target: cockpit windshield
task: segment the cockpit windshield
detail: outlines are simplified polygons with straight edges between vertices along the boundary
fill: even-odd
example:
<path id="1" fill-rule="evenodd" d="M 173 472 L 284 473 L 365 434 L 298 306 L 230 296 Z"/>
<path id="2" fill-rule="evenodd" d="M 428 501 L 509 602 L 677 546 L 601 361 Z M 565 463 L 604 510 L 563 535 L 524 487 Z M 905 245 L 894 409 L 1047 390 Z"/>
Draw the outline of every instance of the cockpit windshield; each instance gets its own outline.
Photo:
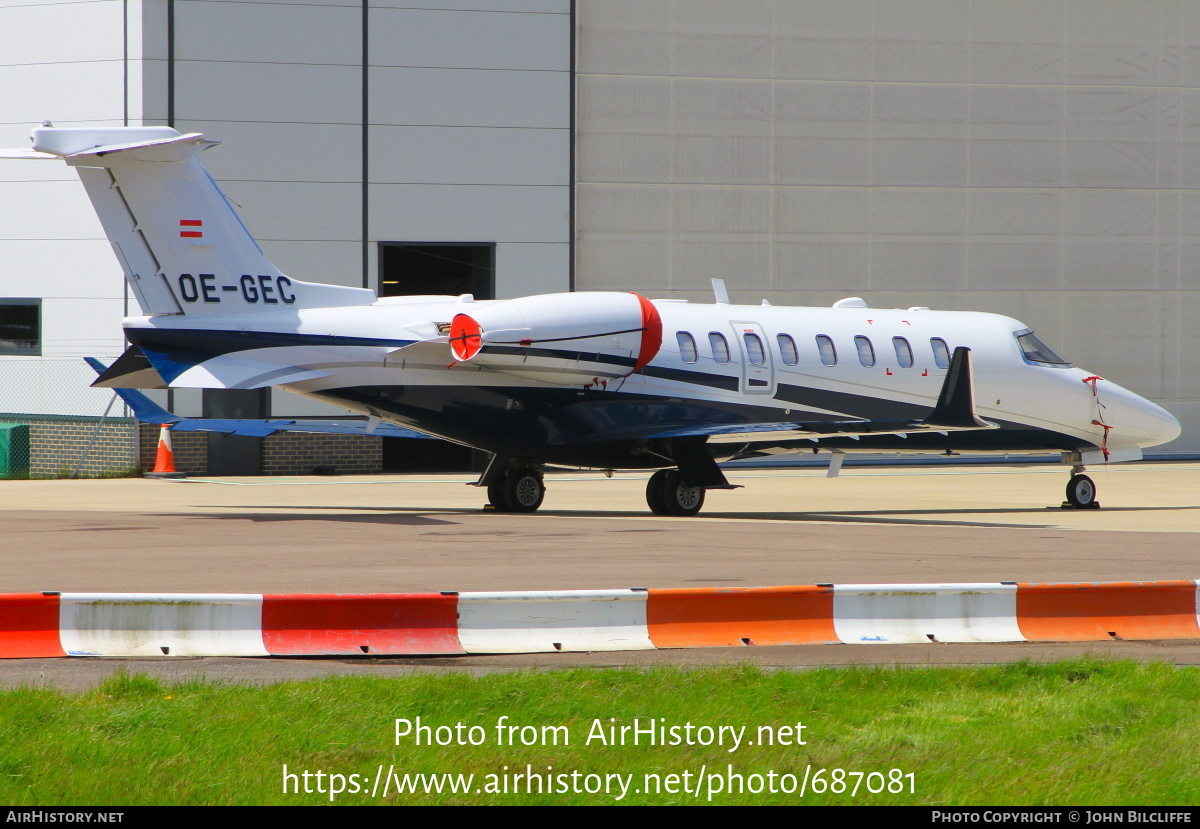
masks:
<path id="1" fill-rule="evenodd" d="M 1019 345 L 1025 360 L 1030 363 L 1068 368 L 1073 365 L 1060 356 L 1028 328 L 1013 333 Z"/>

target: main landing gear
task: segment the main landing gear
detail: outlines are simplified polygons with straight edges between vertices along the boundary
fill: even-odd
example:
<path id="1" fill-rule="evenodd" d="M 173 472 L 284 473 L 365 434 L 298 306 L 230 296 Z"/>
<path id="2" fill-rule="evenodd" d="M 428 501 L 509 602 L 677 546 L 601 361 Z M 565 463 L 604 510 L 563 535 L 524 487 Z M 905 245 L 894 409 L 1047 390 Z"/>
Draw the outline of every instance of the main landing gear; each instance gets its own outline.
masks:
<path id="1" fill-rule="evenodd" d="M 647 502 L 654 515 L 684 517 L 697 515 L 702 510 L 707 489 L 734 489 L 711 457 L 701 450 L 703 444 L 685 445 L 677 447 L 675 454 L 681 468 L 662 469 L 652 475 L 646 489 Z M 473 485 L 486 488 L 491 508 L 498 512 L 531 513 L 541 507 L 546 489 L 541 468 L 521 459 L 494 454 L 482 475 Z"/>
<path id="2" fill-rule="evenodd" d="M 545 486 L 541 469 L 515 458 L 496 454 L 491 457 L 485 470 L 473 486 L 486 487 L 490 504 L 497 512 L 532 513 L 540 507 L 545 497 Z"/>
<path id="3" fill-rule="evenodd" d="M 705 492 L 703 488 L 689 486 L 678 469 L 665 469 L 656 471 L 649 479 L 646 492 L 647 503 L 654 514 L 668 516 L 693 516 L 699 513 L 705 501 Z"/>
<path id="4" fill-rule="evenodd" d="M 1066 501 L 1060 506 L 1064 509 L 1097 509 L 1101 506 L 1096 499 L 1097 491 L 1096 485 L 1089 476 L 1082 474 L 1085 468 L 1081 465 L 1077 465 L 1072 469 L 1072 474 L 1066 487 Z"/>
<path id="5" fill-rule="evenodd" d="M 528 467 L 518 467 L 506 471 L 487 486 L 488 499 L 498 512 L 531 513 L 541 507 L 546 491 L 541 471 Z"/>

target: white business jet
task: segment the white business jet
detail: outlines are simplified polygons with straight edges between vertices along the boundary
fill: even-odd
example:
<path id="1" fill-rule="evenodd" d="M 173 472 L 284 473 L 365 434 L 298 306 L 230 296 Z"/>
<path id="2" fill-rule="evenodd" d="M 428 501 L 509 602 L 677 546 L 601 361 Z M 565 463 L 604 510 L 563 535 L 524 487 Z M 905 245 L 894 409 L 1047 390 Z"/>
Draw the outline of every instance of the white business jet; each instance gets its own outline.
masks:
<path id="1" fill-rule="evenodd" d="M 144 314 L 123 321 L 130 348 L 94 385 L 117 388 L 283 389 L 357 411 L 368 420 L 326 424 L 321 431 L 370 432 L 432 436 L 494 453 L 479 482 L 498 511 L 533 512 L 544 500 L 543 465 L 657 471 L 647 484 L 647 503 L 656 514 L 682 516 L 699 513 L 707 490 L 732 488 L 716 461 L 802 452 L 830 452 L 830 474 L 835 476 L 847 452 L 935 454 L 980 453 L 1055 454 L 1072 467 L 1066 498 L 1073 507 L 1096 506 L 1096 488 L 1084 465 L 1141 459 L 1143 448 L 1169 442 L 1181 433 L 1177 420 L 1162 408 L 1063 359 L 1018 320 L 987 313 L 872 308 L 856 297 L 827 308 L 733 305 L 720 281 L 714 281 L 715 304 L 649 299 L 633 293 L 577 292 L 478 302 L 470 295 L 379 298 L 370 290 L 292 280 L 270 263 L 196 156 L 218 142 L 165 127 L 73 129 L 48 126 L 33 130 L 33 149 L 6 155 L 62 160 L 77 169 Z M 183 421 L 175 427 L 255 434 L 307 429 L 302 421 Z"/>

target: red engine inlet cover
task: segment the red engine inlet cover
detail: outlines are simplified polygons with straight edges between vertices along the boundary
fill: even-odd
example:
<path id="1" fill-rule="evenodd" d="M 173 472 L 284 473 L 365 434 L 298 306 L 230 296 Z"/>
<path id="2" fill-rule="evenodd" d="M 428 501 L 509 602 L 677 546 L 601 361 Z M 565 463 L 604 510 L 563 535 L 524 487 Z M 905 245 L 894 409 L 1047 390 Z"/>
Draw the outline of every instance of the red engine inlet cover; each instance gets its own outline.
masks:
<path id="1" fill-rule="evenodd" d="M 657 309 L 650 300 L 638 294 L 634 294 L 639 301 L 641 313 L 642 333 L 639 353 L 633 371 L 638 371 L 650 362 L 656 355 L 661 347 L 663 335 L 663 324 Z"/>
<path id="2" fill-rule="evenodd" d="M 480 324 L 467 314 L 458 314 L 453 319 L 450 326 L 449 339 L 452 351 L 457 360 L 464 361 L 469 360 L 479 352 L 482 342 Z"/>

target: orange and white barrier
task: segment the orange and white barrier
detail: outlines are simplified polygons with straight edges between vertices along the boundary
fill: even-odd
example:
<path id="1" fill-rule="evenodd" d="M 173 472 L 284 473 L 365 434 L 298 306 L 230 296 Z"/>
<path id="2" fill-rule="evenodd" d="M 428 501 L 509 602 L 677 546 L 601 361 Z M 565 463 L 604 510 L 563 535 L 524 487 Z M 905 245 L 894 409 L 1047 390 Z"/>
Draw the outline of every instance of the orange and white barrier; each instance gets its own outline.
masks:
<path id="1" fill-rule="evenodd" d="M 779 587 L 385 594 L 142 594 L 31 593 L 0 595 L 0 658 L 67 656 L 132 656 L 413 655 L 643 650 L 674 648 L 839 643 L 855 644 L 956 642 L 1085 641 L 1200 638 L 1200 582 L 1180 581 L 1058 584 L 1015 583 L 892 585 L 816 585 Z"/>
<path id="2" fill-rule="evenodd" d="M 1095 641 L 1109 639 L 1171 639 L 1200 637 L 1200 622 L 1197 615 L 1197 580 L 1174 581 L 1056 584 L 1019 584 L 1017 594 L 1017 613 L 1022 635 L 1030 641 Z"/>
<path id="3" fill-rule="evenodd" d="M 842 585 L 834 587 L 834 624 L 840 641 L 850 644 L 943 642 L 950 643 L 1023 641 L 1024 637 L 1019 627 L 1016 606 L 1017 584 L 983 583 L 979 584 Z"/>
<path id="4" fill-rule="evenodd" d="M 466 654 L 645 650 L 654 649 L 647 630 L 647 592 L 634 590 L 582 590 L 554 592 L 467 592 L 458 595 L 458 637 Z"/>
<path id="5" fill-rule="evenodd" d="M 0 594 L 0 658 L 66 656 L 59 639 L 59 595 L 55 593 Z"/>
<path id="6" fill-rule="evenodd" d="M 96 594 L 62 593 L 59 607 L 59 636 L 62 648 L 68 655 L 89 656 L 268 656 L 262 637 L 262 596 L 241 594 Z"/>
<path id="7" fill-rule="evenodd" d="M 647 620 L 651 639 L 657 648 L 674 648 L 835 643 L 839 641 L 833 622 L 833 585 L 791 587 L 662 589 L 648 591 Z"/>
<path id="8" fill-rule="evenodd" d="M 429 594 L 304 594 L 263 596 L 261 629 L 263 646 L 271 655 L 407 655 L 464 654 L 458 639 L 457 623 L 458 602 L 455 594 Z"/>

